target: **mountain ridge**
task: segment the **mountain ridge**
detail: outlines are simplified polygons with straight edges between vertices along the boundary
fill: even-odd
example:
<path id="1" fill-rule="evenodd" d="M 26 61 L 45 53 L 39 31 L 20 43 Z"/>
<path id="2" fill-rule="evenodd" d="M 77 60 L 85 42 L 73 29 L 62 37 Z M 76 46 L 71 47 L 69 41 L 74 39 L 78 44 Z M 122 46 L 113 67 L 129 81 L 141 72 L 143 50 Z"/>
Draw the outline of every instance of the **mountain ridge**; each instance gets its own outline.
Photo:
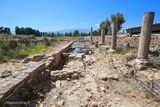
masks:
<path id="1" fill-rule="evenodd" d="M 64 29 L 56 31 L 49 31 L 49 33 L 59 33 L 57 32 L 65 34 L 63 33 L 69 33 L 74 31 L 75 30 L 79 30 L 80 33 L 89 33 L 90 31 L 90 29 L 88 29 L 82 28 L 78 29 L 74 28 L 76 29 Z"/>

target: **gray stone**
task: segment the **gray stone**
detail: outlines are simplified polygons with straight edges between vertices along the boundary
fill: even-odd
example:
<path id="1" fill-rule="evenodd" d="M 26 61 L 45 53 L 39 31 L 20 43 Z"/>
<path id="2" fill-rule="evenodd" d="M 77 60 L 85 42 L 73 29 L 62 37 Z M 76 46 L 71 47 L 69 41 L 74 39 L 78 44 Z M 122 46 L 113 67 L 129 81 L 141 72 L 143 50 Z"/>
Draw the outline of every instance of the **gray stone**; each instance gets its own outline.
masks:
<path id="1" fill-rule="evenodd" d="M 31 61 L 32 61 L 32 57 L 26 57 L 28 58 L 24 59 L 23 63 L 27 63 Z"/>
<path id="2" fill-rule="evenodd" d="M 77 73 L 75 73 L 72 75 L 72 79 L 78 79 L 79 78 Z"/>
<path id="3" fill-rule="evenodd" d="M 136 54 L 129 52 L 131 53 L 127 53 L 126 56 L 126 61 L 132 61 L 130 60 L 136 59 Z"/>
<path id="4" fill-rule="evenodd" d="M 98 41 L 96 41 L 95 46 L 95 48 L 98 48 Z"/>
<path id="5" fill-rule="evenodd" d="M 12 76 L 12 71 L 9 71 L 7 70 L 3 72 L 1 76 L 1 78 L 5 78 L 10 76 L 11 74 Z"/>
<path id="6" fill-rule="evenodd" d="M 70 81 L 72 79 L 68 78 L 67 77 L 67 81 Z"/>
<path id="7" fill-rule="evenodd" d="M 33 56 L 33 60 L 32 61 L 38 62 L 42 60 L 44 58 L 45 54 L 37 54 Z"/>
<path id="8" fill-rule="evenodd" d="M 56 82 L 56 88 L 60 88 L 61 86 L 61 81 L 59 80 L 57 81 Z"/>
<path id="9" fill-rule="evenodd" d="M 61 101 L 58 101 L 55 107 L 63 107 L 64 103 L 65 104 L 64 100 L 59 100 Z"/>

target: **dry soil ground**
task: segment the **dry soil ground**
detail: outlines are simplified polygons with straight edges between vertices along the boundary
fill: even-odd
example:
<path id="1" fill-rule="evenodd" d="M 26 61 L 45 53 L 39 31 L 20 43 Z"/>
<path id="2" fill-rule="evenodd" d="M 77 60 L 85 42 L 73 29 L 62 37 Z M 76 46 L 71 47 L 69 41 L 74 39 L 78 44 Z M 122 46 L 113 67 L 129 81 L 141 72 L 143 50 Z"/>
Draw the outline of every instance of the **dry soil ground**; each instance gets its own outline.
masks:
<path id="1" fill-rule="evenodd" d="M 83 71 L 82 72 L 83 76 L 78 79 L 72 80 L 73 79 L 63 80 L 57 80 L 56 82 L 52 82 L 53 87 L 50 92 L 46 94 L 44 100 L 39 102 L 38 106 L 41 107 L 160 107 L 160 103 L 155 101 L 151 98 L 146 98 L 146 92 L 141 85 L 139 85 L 135 79 L 127 75 L 127 70 L 125 70 L 123 56 L 121 55 L 115 54 L 117 55 L 107 54 L 102 52 L 98 49 L 96 49 L 92 55 L 86 55 L 84 59 L 83 57 L 84 66 L 85 66 Z"/>

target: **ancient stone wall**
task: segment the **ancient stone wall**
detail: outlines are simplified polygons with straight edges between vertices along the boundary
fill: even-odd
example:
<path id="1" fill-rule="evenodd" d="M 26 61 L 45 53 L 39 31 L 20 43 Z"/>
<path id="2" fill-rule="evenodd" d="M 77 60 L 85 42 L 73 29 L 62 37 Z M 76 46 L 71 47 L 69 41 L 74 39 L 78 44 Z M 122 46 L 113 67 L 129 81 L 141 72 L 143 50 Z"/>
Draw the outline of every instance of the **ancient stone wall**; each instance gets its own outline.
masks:
<path id="1" fill-rule="evenodd" d="M 23 96 L 21 94 L 22 89 L 25 90 L 27 89 L 25 88 L 30 88 L 34 86 L 36 84 L 40 84 L 38 83 L 45 82 L 49 77 L 50 79 L 50 70 L 55 69 L 59 66 L 60 62 L 63 60 L 62 57 L 62 53 L 67 51 L 74 42 L 70 42 L 70 43 L 66 45 L 58 50 L 48 54 L 44 55 L 38 55 L 38 57 L 36 55 L 31 58 L 31 60 L 27 61 L 25 61 L 26 59 L 23 61 L 26 63 L 23 67 L 16 71 L 9 77 L 5 79 L 6 78 L 1 79 L 0 84 L 1 84 L 0 89 L 0 104 L 2 104 L 6 101 L 15 99 L 15 97 L 18 98 L 16 97 Z M 32 60 L 36 58 L 37 58 L 39 59 L 37 60 Z"/>

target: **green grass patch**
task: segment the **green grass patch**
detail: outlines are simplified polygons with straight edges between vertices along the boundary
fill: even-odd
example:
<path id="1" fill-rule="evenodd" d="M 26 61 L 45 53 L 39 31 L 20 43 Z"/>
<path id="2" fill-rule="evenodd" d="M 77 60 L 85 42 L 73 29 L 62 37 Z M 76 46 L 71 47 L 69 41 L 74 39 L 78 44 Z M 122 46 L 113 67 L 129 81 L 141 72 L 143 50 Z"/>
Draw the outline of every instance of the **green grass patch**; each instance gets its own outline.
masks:
<path id="1" fill-rule="evenodd" d="M 28 50 L 28 55 L 32 55 L 38 53 L 44 52 L 47 48 L 46 44 L 42 43 L 38 43 L 38 44 L 34 46 Z"/>
<path id="2" fill-rule="evenodd" d="M 121 47 L 117 47 L 116 52 L 118 54 L 120 54 L 124 55 L 130 51 L 130 49 L 129 48 Z"/>
<path id="3" fill-rule="evenodd" d="M 30 55 L 31 55 L 44 52 L 47 48 L 46 44 L 44 42 L 38 43 L 35 45 L 31 47 L 29 46 L 24 45 L 26 44 L 17 44 L 19 45 L 15 48 L 14 49 L 10 48 L 9 40 L 8 42 L 6 41 L 5 41 L 1 43 L 0 46 L 0 63 L 9 61 L 11 59 L 17 59 L 19 60 L 24 58 Z"/>

